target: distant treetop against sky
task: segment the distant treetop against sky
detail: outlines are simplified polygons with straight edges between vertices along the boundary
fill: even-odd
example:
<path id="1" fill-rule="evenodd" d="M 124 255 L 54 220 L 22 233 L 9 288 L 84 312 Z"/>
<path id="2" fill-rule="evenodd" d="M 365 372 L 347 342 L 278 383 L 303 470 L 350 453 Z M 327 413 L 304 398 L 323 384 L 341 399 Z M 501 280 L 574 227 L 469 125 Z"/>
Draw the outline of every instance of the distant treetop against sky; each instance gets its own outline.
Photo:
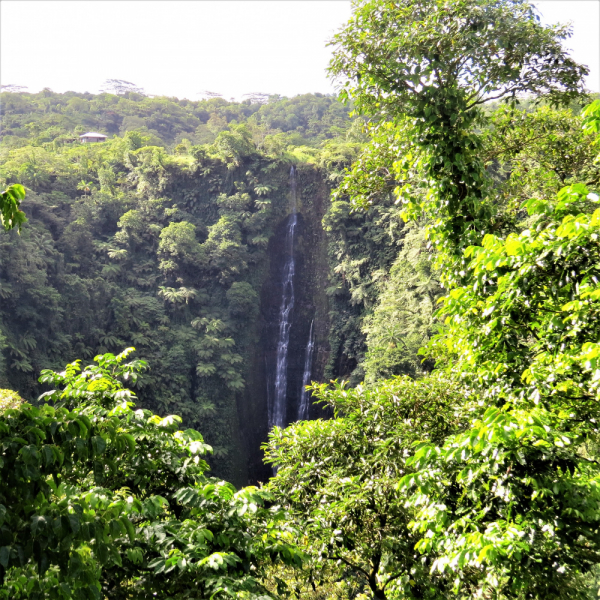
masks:
<path id="1" fill-rule="evenodd" d="M 105 80 L 116 78 L 132 82 L 150 94 L 199 99 L 205 90 L 221 93 L 226 98 L 241 99 L 243 94 L 254 92 L 275 93 L 289 96 L 310 92 L 333 93 L 334 87 L 325 74 L 331 52 L 324 44 L 351 15 L 350 1 L 196 1 L 33 1 L 2 0 L 1 5 L 1 83 L 27 86 L 32 93 L 48 86 L 55 91 L 98 92 Z M 539 0 L 534 2 L 546 23 L 573 21 L 575 34 L 567 43 L 575 59 L 591 67 L 588 86 L 592 91 L 600 92 L 600 0 Z"/>

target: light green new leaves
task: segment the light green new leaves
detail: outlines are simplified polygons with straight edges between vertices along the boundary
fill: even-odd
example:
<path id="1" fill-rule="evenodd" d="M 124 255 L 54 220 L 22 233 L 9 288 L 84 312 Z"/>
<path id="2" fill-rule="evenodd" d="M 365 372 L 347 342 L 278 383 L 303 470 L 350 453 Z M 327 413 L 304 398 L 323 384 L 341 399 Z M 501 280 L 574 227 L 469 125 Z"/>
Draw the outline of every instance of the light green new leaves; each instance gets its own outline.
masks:
<path id="1" fill-rule="evenodd" d="M 600 134 L 600 99 L 596 99 L 583 110 L 582 114 L 584 118 L 583 125 L 584 131 L 589 134 Z"/>
<path id="2" fill-rule="evenodd" d="M 513 591 L 528 589 L 539 597 L 570 597 L 569 587 L 561 588 L 561 581 L 566 582 L 571 569 L 579 569 L 599 557 L 594 545 L 600 514 L 600 475 L 594 465 L 581 460 L 577 449 L 582 440 L 576 433 L 565 431 L 563 418 L 540 408 L 528 410 L 489 408 L 481 418 L 474 421 L 470 430 L 447 439 L 443 446 L 420 445 L 406 463 L 417 472 L 404 477 L 398 486 L 401 491 L 416 490 L 410 502 L 418 511 L 412 527 L 424 536 L 416 546 L 419 551 L 435 557 L 431 571 L 456 573 L 459 587 L 467 584 L 465 570 L 484 568 L 484 584 L 494 587 L 507 578 Z M 543 564 L 549 551 L 560 562 L 553 567 Z"/>
<path id="3" fill-rule="evenodd" d="M 509 235 L 505 241 L 490 235 L 485 236 L 482 247 L 467 248 L 469 284 L 453 290 L 445 300 L 442 312 L 446 317 L 449 330 L 445 338 L 453 350 L 459 353 L 463 377 L 471 373 L 494 394 L 509 390 L 535 400 L 550 395 L 569 403 L 568 397 L 578 397 L 580 410 L 585 410 L 581 402 L 597 398 L 599 374 L 584 345 L 598 341 L 600 303 L 598 258 L 600 254 L 600 208 L 592 214 L 578 212 L 590 195 L 586 186 L 574 185 L 560 191 L 555 204 L 540 208 L 540 202 L 528 204 L 529 211 L 539 219 L 538 225 L 520 233 Z"/>

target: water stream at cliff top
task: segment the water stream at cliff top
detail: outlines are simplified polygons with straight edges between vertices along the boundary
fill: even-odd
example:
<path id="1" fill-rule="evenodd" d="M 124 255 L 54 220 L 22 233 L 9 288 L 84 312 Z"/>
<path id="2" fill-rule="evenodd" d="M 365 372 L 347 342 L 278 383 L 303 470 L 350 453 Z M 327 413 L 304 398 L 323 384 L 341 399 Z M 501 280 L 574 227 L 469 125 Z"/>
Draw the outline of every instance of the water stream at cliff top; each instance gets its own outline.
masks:
<path id="1" fill-rule="evenodd" d="M 286 427 L 287 384 L 288 380 L 287 374 L 290 334 L 295 297 L 294 292 L 295 259 L 294 254 L 294 238 L 297 224 L 296 199 L 297 192 L 296 169 L 292 165 L 290 173 L 290 190 L 292 201 L 292 211 L 287 225 L 285 241 L 285 263 L 282 278 L 282 296 L 279 313 L 279 329 L 276 358 L 275 387 L 273 397 L 269 407 L 269 427 Z"/>

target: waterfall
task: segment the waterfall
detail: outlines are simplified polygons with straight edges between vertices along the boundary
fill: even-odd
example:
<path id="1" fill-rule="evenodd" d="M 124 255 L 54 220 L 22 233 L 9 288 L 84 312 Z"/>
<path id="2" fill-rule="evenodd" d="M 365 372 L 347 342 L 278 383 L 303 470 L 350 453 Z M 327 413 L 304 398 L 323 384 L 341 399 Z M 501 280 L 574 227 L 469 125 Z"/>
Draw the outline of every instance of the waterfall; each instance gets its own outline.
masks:
<path id="1" fill-rule="evenodd" d="M 297 188 L 296 183 L 296 170 L 292 165 L 290 173 L 290 186 L 292 202 L 292 213 L 289 218 L 285 240 L 285 261 L 282 280 L 282 296 L 279 313 L 279 331 L 276 358 L 275 385 L 274 396 L 272 400 L 272 407 L 269 411 L 269 427 L 286 427 L 287 381 L 288 355 L 292 315 L 294 304 L 294 278 L 295 272 L 294 239 L 297 224 L 296 201 Z"/>
<path id="2" fill-rule="evenodd" d="M 306 388 L 310 381 L 312 362 L 312 358 L 314 347 L 314 343 L 313 330 L 314 320 L 312 320 L 310 328 L 308 342 L 306 348 L 302 385 L 298 410 L 298 420 L 308 420 L 309 416 L 310 395 Z"/>
<path id="3" fill-rule="evenodd" d="M 267 401 L 268 419 L 269 427 L 273 426 L 272 425 L 273 419 L 273 411 L 274 409 L 272 400 L 271 389 L 272 378 L 269 375 L 269 371 L 267 359 L 265 355 L 265 365 L 266 383 Z"/>

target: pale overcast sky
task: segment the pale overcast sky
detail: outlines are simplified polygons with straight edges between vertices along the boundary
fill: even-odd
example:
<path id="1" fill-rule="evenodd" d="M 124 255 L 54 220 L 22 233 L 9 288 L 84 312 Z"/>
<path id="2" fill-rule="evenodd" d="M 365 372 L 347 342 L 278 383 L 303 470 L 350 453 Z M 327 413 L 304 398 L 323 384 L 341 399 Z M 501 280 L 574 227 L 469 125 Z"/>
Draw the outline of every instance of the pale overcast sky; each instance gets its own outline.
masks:
<path id="1" fill-rule="evenodd" d="M 239 99 L 246 92 L 278 93 L 289 96 L 309 92 L 331 93 L 334 89 L 325 72 L 331 53 L 324 43 L 350 16 L 351 6 L 348 0 L 292 1 L 288 0 L 253 1 L 52 1 L 1 0 L 0 83 L 28 86 L 31 92 L 47 87 L 59 92 L 67 90 L 97 92 L 107 78 L 130 80 L 150 93 L 196 99 L 204 89 Z M 573 57 L 592 68 L 587 87 L 600 92 L 600 0 L 537 0 L 537 5 L 546 23 L 573 21 L 575 35 L 567 42 Z"/>

